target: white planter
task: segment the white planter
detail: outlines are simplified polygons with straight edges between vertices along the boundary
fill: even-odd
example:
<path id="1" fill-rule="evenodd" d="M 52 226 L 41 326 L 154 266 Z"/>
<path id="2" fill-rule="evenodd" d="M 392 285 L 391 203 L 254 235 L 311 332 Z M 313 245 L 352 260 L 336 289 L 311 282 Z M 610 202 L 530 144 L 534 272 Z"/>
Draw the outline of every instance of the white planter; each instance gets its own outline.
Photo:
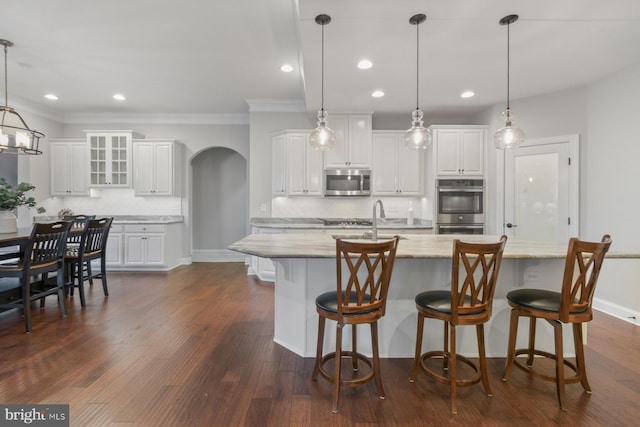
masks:
<path id="1" fill-rule="evenodd" d="M 13 233 L 17 232 L 17 218 L 12 211 L 0 210 L 0 233 Z"/>

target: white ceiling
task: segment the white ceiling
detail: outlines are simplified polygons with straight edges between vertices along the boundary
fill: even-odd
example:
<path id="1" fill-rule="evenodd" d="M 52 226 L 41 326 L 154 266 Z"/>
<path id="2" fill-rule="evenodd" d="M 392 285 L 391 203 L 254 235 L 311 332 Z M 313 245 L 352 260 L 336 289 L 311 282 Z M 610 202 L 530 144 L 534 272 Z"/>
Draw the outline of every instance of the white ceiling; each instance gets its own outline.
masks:
<path id="1" fill-rule="evenodd" d="M 420 26 L 420 105 L 426 114 L 472 114 L 492 104 L 504 102 L 506 95 L 506 27 L 498 25 L 498 19 L 515 12 L 521 19 L 511 26 L 511 99 L 516 99 L 578 86 L 640 61 L 640 0 L 347 0 L 118 0 L 102 1 L 70 0 L 11 1 L 0 14 L 0 37 L 15 42 L 8 55 L 9 99 L 62 118 L 73 113 L 158 114 L 247 114 L 249 102 L 298 100 L 310 113 L 320 108 L 320 27 L 313 20 L 320 13 L 330 14 L 332 22 L 325 27 L 325 108 L 330 112 L 363 112 L 407 114 L 415 107 L 416 27 L 408 23 L 410 16 L 425 12 L 428 20 Z M 366 71 L 355 68 L 358 60 L 365 57 L 373 61 L 374 67 Z M 278 69 L 285 61 L 294 65 L 294 72 L 285 74 Z M 464 100 L 458 96 L 465 89 L 475 90 L 476 97 Z M 387 96 L 375 99 L 369 96 L 374 89 L 383 89 Z M 118 91 L 126 95 L 126 102 L 115 102 L 111 96 Z M 44 93 L 56 93 L 60 98 L 55 102 L 44 100 Z"/>

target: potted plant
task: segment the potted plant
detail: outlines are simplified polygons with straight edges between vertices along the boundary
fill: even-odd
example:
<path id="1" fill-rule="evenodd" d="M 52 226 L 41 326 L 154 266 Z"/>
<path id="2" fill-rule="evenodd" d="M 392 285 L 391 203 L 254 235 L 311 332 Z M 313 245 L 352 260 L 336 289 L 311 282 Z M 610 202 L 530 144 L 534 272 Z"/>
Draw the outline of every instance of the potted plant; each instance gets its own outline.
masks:
<path id="1" fill-rule="evenodd" d="M 35 207 L 36 203 L 35 198 L 26 195 L 26 193 L 36 188 L 32 184 L 24 182 L 18 184 L 15 188 L 7 182 L 5 178 L 0 177 L 0 233 L 12 233 L 17 231 L 17 219 L 13 211 L 16 208 L 22 206 Z M 45 212 L 45 208 L 40 207 L 36 210 L 39 213 Z"/>

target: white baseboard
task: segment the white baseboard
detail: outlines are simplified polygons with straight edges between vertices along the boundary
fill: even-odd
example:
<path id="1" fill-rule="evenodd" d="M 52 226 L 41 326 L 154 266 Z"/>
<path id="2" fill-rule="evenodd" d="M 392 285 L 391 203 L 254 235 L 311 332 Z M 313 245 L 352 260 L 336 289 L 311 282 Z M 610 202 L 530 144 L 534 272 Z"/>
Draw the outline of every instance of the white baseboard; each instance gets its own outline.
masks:
<path id="1" fill-rule="evenodd" d="M 633 324 L 640 325 L 640 312 L 634 310 L 599 298 L 594 298 L 593 303 L 593 308 L 615 317 Z"/>
<path id="2" fill-rule="evenodd" d="M 191 257 L 193 262 L 245 262 L 246 264 L 247 255 L 225 249 L 216 249 L 214 250 L 192 250 L 192 255 Z"/>

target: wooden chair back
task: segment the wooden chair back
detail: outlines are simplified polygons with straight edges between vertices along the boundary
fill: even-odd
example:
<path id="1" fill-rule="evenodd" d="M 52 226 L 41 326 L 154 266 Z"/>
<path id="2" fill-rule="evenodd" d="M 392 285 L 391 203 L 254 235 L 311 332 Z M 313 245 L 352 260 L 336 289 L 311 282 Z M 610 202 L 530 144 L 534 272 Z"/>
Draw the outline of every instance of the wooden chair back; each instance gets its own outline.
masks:
<path id="1" fill-rule="evenodd" d="M 569 241 L 562 284 L 559 314 L 559 320 L 566 323 L 573 321 L 572 317 L 579 316 L 580 322 L 591 320 L 592 316 L 592 302 L 599 275 L 604 258 L 610 247 L 612 240 L 607 233 L 600 242 L 588 242 L 573 238 Z"/>
<path id="2" fill-rule="evenodd" d="M 59 222 L 44 224 L 38 223 L 34 224 L 31 234 L 29 242 L 25 249 L 24 259 L 23 263 L 25 269 L 30 270 L 39 267 L 54 264 L 63 259 L 67 241 L 67 236 L 72 224 L 71 222 L 59 221 Z"/>
<path id="3" fill-rule="evenodd" d="M 113 218 L 103 218 L 99 219 L 93 219 L 89 220 L 82 235 L 80 246 L 79 253 L 83 255 L 93 255 L 105 250 L 107 242 L 108 235 Z"/>
<path id="4" fill-rule="evenodd" d="M 67 215 L 63 217 L 63 221 L 71 221 L 71 228 L 80 229 L 84 229 L 86 226 L 89 220 L 95 219 L 95 215 Z M 77 234 L 78 235 L 68 236 L 68 243 L 80 243 L 81 235 Z"/>
<path id="5" fill-rule="evenodd" d="M 384 316 L 386 305 L 386 299 L 397 248 L 400 237 L 396 236 L 391 240 L 380 242 L 355 242 L 336 239 L 337 285 L 337 304 L 338 316 L 351 315 L 358 313 L 370 314 L 372 318 L 378 318 Z M 346 266 L 346 272 L 343 279 L 343 266 Z"/>
<path id="6" fill-rule="evenodd" d="M 507 237 L 503 235 L 498 243 L 476 243 L 464 242 L 458 239 L 454 239 L 453 246 L 451 292 L 451 321 L 453 325 L 468 323 L 474 323 L 487 320 L 491 317 L 493 298 Z"/>

